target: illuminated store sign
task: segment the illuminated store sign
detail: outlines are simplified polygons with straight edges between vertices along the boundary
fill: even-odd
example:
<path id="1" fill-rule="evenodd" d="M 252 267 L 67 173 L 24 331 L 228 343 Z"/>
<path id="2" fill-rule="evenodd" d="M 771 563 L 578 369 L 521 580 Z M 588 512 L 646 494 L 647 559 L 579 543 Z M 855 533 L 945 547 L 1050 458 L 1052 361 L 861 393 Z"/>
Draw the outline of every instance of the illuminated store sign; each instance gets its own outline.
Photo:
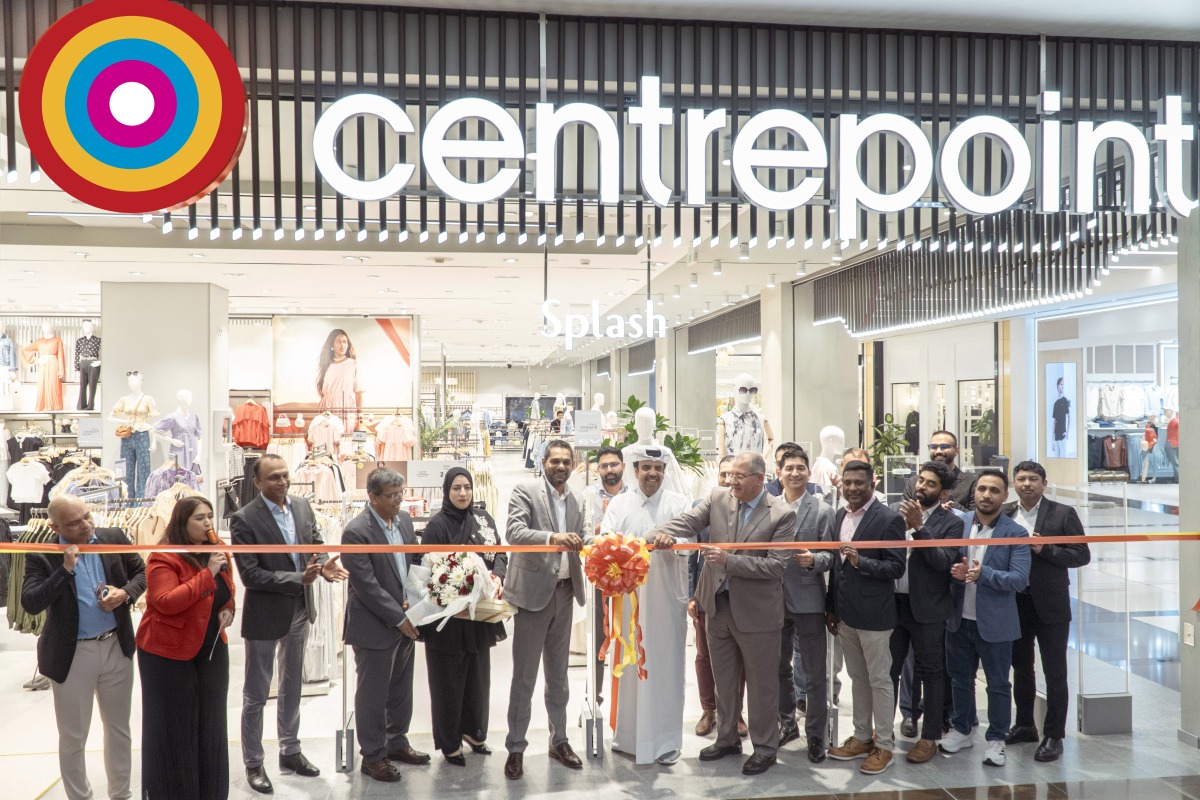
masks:
<path id="1" fill-rule="evenodd" d="M 976 116 L 952 128 L 936 150 L 919 124 L 895 114 L 843 114 L 837 119 L 836 166 L 832 195 L 838 210 L 838 236 L 846 240 L 858 238 L 858 207 L 885 214 L 907 209 L 926 195 L 936 168 L 941 188 L 954 206 L 970 215 L 994 214 L 1016 205 L 1034 177 L 1039 212 L 1059 212 L 1062 147 L 1059 92 L 1045 92 L 1041 98 L 1042 121 L 1038 123 L 1033 149 L 1016 126 L 996 116 Z M 421 159 L 427 175 L 448 198 L 467 203 L 488 203 L 513 190 L 521 171 L 509 165 L 478 184 L 456 177 L 446 166 L 446 159 L 534 160 L 536 202 L 555 202 L 557 139 L 565 127 L 579 123 L 593 128 L 598 143 L 599 203 L 615 206 L 621 194 L 618 129 L 616 119 L 599 106 L 576 102 L 557 108 L 548 102 L 535 104 L 533 149 L 528 151 L 523 133 L 508 109 L 483 98 L 465 98 L 446 103 L 430 118 L 421 138 Z M 1127 210 L 1133 214 L 1149 214 L 1152 202 L 1150 141 L 1156 142 L 1160 157 L 1158 199 L 1175 216 L 1187 217 L 1197 205 L 1183 191 L 1183 143 L 1195 139 L 1195 127 L 1183 124 L 1181 97 L 1168 95 L 1162 102 L 1160 123 L 1145 132 L 1127 121 L 1079 122 L 1074 125 L 1072 185 L 1095 186 L 1095 159 L 1100 146 L 1111 139 L 1128 149 Z M 740 194 L 756 207 L 781 212 L 805 205 L 818 193 L 825 177 L 811 173 L 791 189 L 771 189 L 755 175 L 759 168 L 804 170 L 816 174 L 832 167 L 829 148 L 816 124 L 792 110 L 772 109 L 751 116 L 733 138 L 730 168 Z M 380 118 L 400 137 L 417 133 L 402 106 L 377 95 L 355 94 L 335 102 L 322 114 L 315 128 L 313 145 L 317 168 L 335 190 L 355 200 L 377 201 L 402 192 L 415 173 L 414 164 L 397 164 L 378 179 L 363 181 L 350 177 L 337 162 L 335 142 L 343 123 L 361 114 Z M 672 110 L 661 105 L 659 77 L 641 78 L 641 105 L 629 108 L 629 122 L 640 129 L 639 183 L 646 198 L 662 207 L 672 202 L 671 192 L 660 176 L 662 130 L 677 123 Z M 705 151 L 712 137 L 727 128 L 727 111 L 687 109 L 681 155 L 687 175 L 684 203 L 695 208 L 709 203 Z M 860 150 L 872 136 L 887 134 L 903 140 L 912 159 L 905 185 L 893 192 L 876 192 L 859 170 Z M 961 174 L 960 157 L 969 142 L 985 135 L 1001 146 L 1009 164 L 1005 185 L 987 195 L 972 190 Z M 471 119 L 487 122 L 496 136 L 487 141 L 447 139 L 447 133 L 460 123 Z M 791 134 L 796 143 L 791 149 L 759 148 L 757 139 L 773 130 Z M 1072 212 L 1086 214 L 1095 211 L 1093 191 L 1071 191 Z"/>
<path id="2" fill-rule="evenodd" d="M 654 312 L 654 302 L 647 300 L 645 314 L 636 313 L 626 317 L 610 313 L 602 317 L 598 300 L 591 302 L 590 314 L 565 314 L 561 319 L 553 310 L 561 304 L 558 300 L 548 299 L 542 305 L 544 324 L 541 334 L 549 339 L 565 335 L 565 349 L 570 352 L 575 341 L 585 338 L 665 338 L 667 334 L 667 319 L 662 315 Z"/>

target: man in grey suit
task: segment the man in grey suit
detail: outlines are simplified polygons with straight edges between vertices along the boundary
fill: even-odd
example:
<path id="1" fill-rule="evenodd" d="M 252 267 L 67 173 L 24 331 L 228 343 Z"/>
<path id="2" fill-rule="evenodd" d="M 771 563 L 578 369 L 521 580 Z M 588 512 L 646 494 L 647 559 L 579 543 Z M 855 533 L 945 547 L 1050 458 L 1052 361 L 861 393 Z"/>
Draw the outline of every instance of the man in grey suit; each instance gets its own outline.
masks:
<path id="1" fill-rule="evenodd" d="M 566 441 L 554 440 L 548 444 L 542 464 L 544 479 L 520 482 L 511 495 L 507 523 L 507 541 L 513 545 L 557 545 L 570 552 L 513 553 L 509 562 L 504 597 L 518 609 L 513 626 L 513 676 L 510 690 L 506 744 L 509 755 L 504 768 L 505 777 L 515 780 L 522 776 L 532 702 L 540 661 L 544 670 L 546 705 L 550 728 L 550 757 L 571 769 L 582 769 L 582 762 L 569 745 L 566 730 L 566 709 L 569 698 L 568 674 L 572 603 L 584 604 L 585 581 L 577 554 L 584 544 L 583 500 L 566 485 L 574 465 L 574 450 Z"/>
<path id="2" fill-rule="evenodd" d="M 798 653 L 802 664 L 806 695 L 813 700 L 807 705 L 805 730 L 809 759 L 813 764 L 825 761 L 825 746 L 828 728 L 827 641 L 825 620 L 826 592 L 824 573 L 833 568 L 834 554 L 828 550 L 813 552 L 802 548 L 790 558 L 783 579 L 785 610 L 779 661 L 779 696 L 780 747 L 799 738 L 800 733 L 795 717 L 794 689 L 795 685 L 794 653 Z M 783 490 L 782 498 L 796 512 L 795 542 L 832 541 L 834 510 L 817 495 L 808 494 L 807 487 L 811 473 L 807 453 L 799 446 L 786 449 L 781 456 L 780 478 Z"/>
<path id="3" fill-rule="evenodd" d="M 317 618 L 311 585 L 319 576 L 329 581 L 343 581 L 347 574 L 334 557 L 303 553 L 238 553 L 235 558 L 245 591 L 242 613 L 242 635 L 246 642 L 241 738 L 248 783 L 257 792 L 269 794 L 274 790 L 263 765 L 262 724 L 277 655 L 281 668 L 277 700 L 280 769 L 311 778 L 321 773 L 302 753 L 298 735 L 303 659 L 309 625 Z M 253 465 L 253 482 L 261 494 L 232 516 L 230 523 L 232 542 L 238 545 L 323 545 L 312 509 L 304 498 L 289 496 L 290 476 L 286 462 L 277 455 L 264 455 Z"/>
<path id="4" fill-rule="evenodd" d="M 345 620 L 345 642 L 353 647 L 357 679 L 355 698 L 356 729 L 363 761 L 360 771 L 378 781 L 395 782 L 402 778 L 392 761 L 425 765 L 431 757 L 410 747 L 407 736 L 413 708 L 413 644 L 419 633 L 404 613 L 408 606 L 404 585 L 411 559 L 407 553 L 346 553 L 342 560 L 349 574 L 349 589 Z M 341 541 L 348 545 L 417 545 L 417 540 L 410 515 L 400 508 L 404 495 L 404 477 L 390 468 L 378 467 L 367 478 L 368 507 L 346 525 Z"/>
<path id="5" fill-rule="evenodd" d="M 700 760 L 714 760 L 743 752 L 736 724 L 741 715 L 740 678 L 744 668 L 748 695 L 750 736 L 755 751 L 743 765 L 743 774 L 760 775 L 775 763 L 779 740 L 777 668 L 784 607 L 782 579 L 787 564 L 788 550 L 729 550 L 712 547 L 703 549 L 704 564 L 695 597 L 707 615 L 707 632 L 715 679 L 718 709 L 718 734 L 716 743 L 700 751 Z M 717 488 L 697 506 L 652 531 L 655 548 L 671 549 L 676 537 L 694 538 L 708 527 L 712 543 L 767 542 L 793 543 L 796 530 L 796 513 L 780 498 L 770 496 L 764 489 L 765 463 L 760 453 L 743 453 L 734 460 L 730 489 Z"/>

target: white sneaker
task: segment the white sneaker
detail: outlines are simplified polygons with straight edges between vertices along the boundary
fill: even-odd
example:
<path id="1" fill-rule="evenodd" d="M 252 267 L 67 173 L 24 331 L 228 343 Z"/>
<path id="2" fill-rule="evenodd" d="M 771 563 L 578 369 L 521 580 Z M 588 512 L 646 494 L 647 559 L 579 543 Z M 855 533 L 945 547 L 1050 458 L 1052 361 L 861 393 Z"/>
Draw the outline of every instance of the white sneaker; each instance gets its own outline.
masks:
<path id="1" fill-rule="evenodd" d="M 970 734 L 963 734 L 952 728 L 950 733 L 942 738 L 939 742 L 938 746 L 940 750 L 946 753 L 956 753 L 967 748 L 973 747 L 973 742 Z"/>
<path id="2" fill-rule="evenodd" d="M 678 750 L 673 750 L 658 757 L 656 761 L 659 765 L 666 766 L 672 766 L 676 764 L 681 756 L 681 752 Z"/>
<path id="3" fill-rule="evenodd" d="M 1002 741 L 988 741 L 985 756 L 983 764 L 994 766 L 1004 766 L 1006 762 L 1006 756 L 1005 743 Z"/>

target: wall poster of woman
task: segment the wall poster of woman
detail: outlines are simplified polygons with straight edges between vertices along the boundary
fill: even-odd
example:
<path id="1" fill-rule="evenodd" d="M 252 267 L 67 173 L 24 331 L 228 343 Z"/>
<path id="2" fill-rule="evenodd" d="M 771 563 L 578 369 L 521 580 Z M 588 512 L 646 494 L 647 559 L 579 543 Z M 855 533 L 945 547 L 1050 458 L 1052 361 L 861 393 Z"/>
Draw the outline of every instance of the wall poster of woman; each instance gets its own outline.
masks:
<path id="1" fill-rule="evenodd" d="M 328 411 L 341 418 L 347 430 L 355 430 L 362 407 L 362 389 L 359 382 L 359 364 L 356 352 L 348 334 L 341 328 L 335 328 L 328 333 L 319 355 L 316 386 L 319 397 L 318 411 Z"/>

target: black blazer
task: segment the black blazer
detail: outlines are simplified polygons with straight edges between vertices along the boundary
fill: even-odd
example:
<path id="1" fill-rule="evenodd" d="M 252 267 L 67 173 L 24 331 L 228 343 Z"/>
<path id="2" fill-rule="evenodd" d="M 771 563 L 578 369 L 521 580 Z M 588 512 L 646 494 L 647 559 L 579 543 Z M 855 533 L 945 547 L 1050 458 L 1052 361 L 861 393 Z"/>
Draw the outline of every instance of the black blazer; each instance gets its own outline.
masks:
<path id="1" fill-rule="evenodd" d="M 38 669 L 45 676 L 59 683 L 67 679 L 75 652 L 79 621 L 79 610 L 74 577 L 63 568 L 64 557 L 60 554 L 31 553 L 27 557 L 21 600 L 24 610 L 31 615 L 47 611 L 45 626 L 37 642 Z M 132 603 L 136 601 L 146 590 L 145 564 L 139 554 L 101 554 L 107 585 L 124 589 Z M 131 606 L 128 602 L 113 610 L 117 625 L 117 638 L 125 655 L 131 658 L 136 647 L 130 610 Z M 130 541 L 119 528 L 95 529 L 95 535 L 101 544 L 129 545 Z"/>
<path id="2" fill-rule="evenodd" d="M 954 601 L 951 591 L 950 569 L 958 556 L 959 548 L 955 547 L 910 548 L 907 559 L 907 569 L 910 604 L 914 619 L 921 623 L 945 622 L 954 614 Z M 962 519 L 939 505 L 930 515 L 923 527 L 915 530 L 913 538 L 917 540 L 959 538 L 962 533 Z"/>
<path id="3" fill-rule="evenodd" d="M 1030 549 L 1031 558 L 1029 584 L 1024 593 L 1030 596 L 1039 620 L 1045 623 L 1063 623 L 1072 620 L 1069 593 L 1070 578 L 1067 569 L 1086 566 L 1090 561 L 1090 549 L 1084 541 L 1080 544 L 1060 545 L 1043 545 L 1040 554 Z M 1034 527 L 1036 532 L 1044 536 L 1085 536 L 1085 531 L 1074 508 L 1042 497 Z M 1001 512 L 1016 519 L 1018 503 L 1005 505 Z"/>
<path id="4" fill-rule="evenodd" d="M 402 635 L 397 627 L 407 619 L 403 606 L 405 595 L 403 583 L 407 576 L 400 576 L 393 553 L 361 553 L 347 552 L 343 557 L 343 565 L 349 574 L 347 604 L 345 614 L 344 641 L 354 647 L 370 649 L 387 649 L 395 645 Z M 389 545 L 386 534 L 368 507 L 345 525 L 341 543 L 348 545 Z M 418 544 L 410 514 L 400 510 L 397 525 L 403 544 L 414 545 Z M 417 559 L 416 554 L 406 553 L 405 566 L 411 566 Z"/>
<path id="5" fill-rule="evenodd" d="M 290 553 L 236 553 L 235 559 L 245 591 L 242 613 L 242 638 L 258 640 L 276 640 L 285 637 L 291 625 L 297 596 L 304 596 L 310 624 L 316 617 L 312 586 L 302 583 L 303 570 L 297 569 Z M 265 500 L 260 494 L 230 518 L 231 543 L 239 545 L 271 544 L 282 545 L 287 544 Z M 296 496 L 290 496 L 298 544 L 323 544 L 312 509 L 307 500 Z M 300 556 L 301 564 L 306 564 L 312 555 L 304 552 Z M 323 563 L 328 559 L 324 553 L 318 559 Z"/>
<path id="6" fill-rule="evenodd" d="M 842 622 L 856 629 L 874 631 L 890 630 L 896 626 L 896 605 L 894 595 L 894 581 L 905 573 L 906 564 L 903 549 L 859 549 L 858 568 L 854 567 L 839 555 L 838 562 L 830 572 L 831 579 L 827 597 L 827 608 L 835 613 Z M 904 540 L 906 528 L 900 515 L 884 506 L 877 500 L 872 500 L 851 541 Z M 833 530 L 833 541 L 838 541 L 847 510 L 843 508 L 837 512 Z"/>

